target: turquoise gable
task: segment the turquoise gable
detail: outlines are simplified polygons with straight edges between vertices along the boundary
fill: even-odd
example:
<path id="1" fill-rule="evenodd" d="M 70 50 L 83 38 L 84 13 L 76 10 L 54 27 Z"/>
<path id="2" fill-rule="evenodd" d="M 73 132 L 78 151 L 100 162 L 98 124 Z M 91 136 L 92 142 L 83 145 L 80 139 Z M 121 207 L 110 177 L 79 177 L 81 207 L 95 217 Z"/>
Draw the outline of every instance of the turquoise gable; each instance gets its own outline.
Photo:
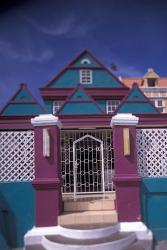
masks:
<path id="1" fill-rule="evenodd" d="M 3 115 L 8 116 L 27 116 L 25 115 L 31 116 L 32 114 L 32 116 L 40 114 L 45 113 L 45 111 L 41 106 L 36 100 L 28 89 L 26 85 L 27 84 L 21 84 L 18 90 L 14 96 L 9 101 L 2 110 L 0 114 L 1 116 Z"/>
<path id="2" fill-rule="evenodd" d="M 102 114 L 103 112 L 95 101 L 91 99 L 89 95 L 84 90 L 82 85 L 78 85 L 77 87 L 69 98 L 68 97 L 66 101 L 64 104 L 60 109 L 58 113 L 59 114 L 63 115 L 78 114 L 76 115 L 83 114 Z"/>
<path id="3" fill-rule="evenodd" d="M 83 84 L 85 88 L 121 88 L 123 87 L 119 80 L 109 73 L 107 70 L 103 69 L 93 69 L 92 72 L 92 83 L 90 84 Z M 51 84 L 47 87 L 52 88 L 75 88 L 78 83 L 80 83 L 80 70 L 78 69 L 66 69 L 57 79 L 53 80 Z"/>
<path id="4" fill-rule="evenodd" d="M 78 55 L 80 56 L 76 58 L 78 59 L 74 59 L 74 60 L 70 65 L 70 66 L 81 67 L 101 67 L 101 66 L 97 61 L 90 53 L 91 52 L 85 51 L 80 55 Z"/>
<path id="5" fill-rule="evenodd" d="M 29 92 L 30 91 L 27 91 L 26 87 L 23 85 L 22 89 L 18 92 L 12 100 L 15 101 L 33 101 L 33 97 L 32 96 Z"/>
<path id="6" fill-rule="evenodd" d="M 146 96 L 141 91 L 135 83 L 134 85 L 132 93 L 131 91 L 127 98 L 127 100 L 132 101 L 137 100 L 139 100 L 142 101 L 140 100 L 145 101 L 146 100 Z"/>
<path id="7" fill-rule="evenodd" d="M 138 84 L 134 84 L 132 89 L 128 95 L 122 103 L 121 103 L 116 112 L 119 113 L 133 113 L 137 114 L 152 113 L 159 113 L 159 112 L 155 107 L 149 100 L 141 91 L 137 85 Z"/>
<path id="8" fill-rule="evenodd" d="M 106 67 L 101 63 L 99 62 L 97 58 L 88 51 L 86 50 L 85 50 L 79 54 L 72 62 L 51 81 L 46 86 L 46 88 L 75 88 L 78 83 L 80 83 L 80 70 L 85 69 L 90 70 L 92 74 L 92 82 L 88 84 L 84 84 L 85 89 L 86 88 L 127 88 L 110 70 L 110 69 Z"/>
<path id="9" fill-rule="evenodd" d="M 90 96 L 87 94 L 86 94 L 85 90 L 84 92 L 82 88 L 81 90 L 81 87 L 77 89 L 76 92 L 74 92 L 70 99 L 72 101 L 78 101 L 82 100 L 86 101 L 90 101 Z"/>

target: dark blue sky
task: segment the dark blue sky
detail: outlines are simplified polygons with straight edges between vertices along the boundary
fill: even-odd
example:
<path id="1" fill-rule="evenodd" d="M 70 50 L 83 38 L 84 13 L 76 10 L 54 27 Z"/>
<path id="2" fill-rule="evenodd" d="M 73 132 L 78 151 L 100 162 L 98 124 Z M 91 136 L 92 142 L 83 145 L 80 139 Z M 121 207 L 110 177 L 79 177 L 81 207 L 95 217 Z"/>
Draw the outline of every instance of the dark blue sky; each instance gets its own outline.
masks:
<path id="1" fill-rule="evenodd" d="M 117 65 L 118 69 L 117 75 L 128 76 L 143 76 L 148 68 L 154 68 L 160 76 L 167 76 L 167 4 L 165 0 L 90 0 L 25 0 L 19 1 L 13 0 L 9 1 L 5 4 L 1 4 L 0 19 L 0 91 L 1 95 L 0 104 L 0 108 L 6 102 L 17 88 L 18 84 L 22 82 L 26 82 L 34 94 L 38 97 L 38 88 L 43 86 L 50 79 L 76 55 L 81 50 L 85 48 L 89 49 L 105 64 L 109 66 L 113 63 Z"/>

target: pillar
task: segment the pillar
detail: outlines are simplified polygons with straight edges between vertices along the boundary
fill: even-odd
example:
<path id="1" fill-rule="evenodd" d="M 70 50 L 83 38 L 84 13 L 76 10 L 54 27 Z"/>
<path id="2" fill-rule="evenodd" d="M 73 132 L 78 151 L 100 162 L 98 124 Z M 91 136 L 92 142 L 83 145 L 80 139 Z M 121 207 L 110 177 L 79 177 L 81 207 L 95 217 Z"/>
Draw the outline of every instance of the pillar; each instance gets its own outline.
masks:
<path id="1" fill-rule="evenodd" d="M 141 179 L 138 175 L 137 168 L 137 163 L 136 140 L 136 126 L 138 123 L 139 118 L 131 114 L 118 114 L 113 117 L 111 121 L 111 125 L 113 128 L 113 138 L 114 156 L 115 170 L 114 181 L 116 192 L 116 204 L 118 215 L 118 220 L 121 222 L 125 222 L 139 221 L 141 220 L 140 197 L 140 183 Z"/>
<path id="2" fill-rule="evenodd" d="M 36 227 L 41 227 L 56 226 L 58 222 L 58 215 L 60 214 L 62 205 L 61 188 L 61 173 L 60 169 L 61 165 L 60 156 L 60 130 L 61 124 L 58 118 L 54 116 L 49 114 L 40 115 L 30 120 L 34 127 L 35 137 L 35 178 L 32 183 L 35 190 L 35 201 L 36 223 Z"/>

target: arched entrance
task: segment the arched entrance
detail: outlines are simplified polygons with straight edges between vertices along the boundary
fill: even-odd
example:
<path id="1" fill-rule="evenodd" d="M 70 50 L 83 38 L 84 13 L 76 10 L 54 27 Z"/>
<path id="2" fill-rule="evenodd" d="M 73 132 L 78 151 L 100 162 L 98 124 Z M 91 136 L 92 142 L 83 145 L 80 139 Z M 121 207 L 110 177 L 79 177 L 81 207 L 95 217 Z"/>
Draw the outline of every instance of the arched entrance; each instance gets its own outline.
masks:
<path id="1" fill-rule="evenodd" d="M 104 181 L 104 172 L 103 151 L 103 141 L 94 137 L 91 135 L 87 134 L 73 142 L 73 161 L 74 183 L 74 195 L 82 193 L 103 193 L 105 192 Z"/>

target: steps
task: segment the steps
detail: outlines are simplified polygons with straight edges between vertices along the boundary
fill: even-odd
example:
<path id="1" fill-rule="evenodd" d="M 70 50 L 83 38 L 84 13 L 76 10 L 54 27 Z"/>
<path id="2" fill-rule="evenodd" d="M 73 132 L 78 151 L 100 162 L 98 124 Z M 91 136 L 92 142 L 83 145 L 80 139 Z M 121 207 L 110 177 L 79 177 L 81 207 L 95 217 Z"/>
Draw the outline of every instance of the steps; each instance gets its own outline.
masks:
<path id="1" fill-rule="evenodd" d="M 75 201 L 71 198 L 64 198 L 64 212 L 81 211 L 90 211 L 109 210 L 115 210 L 115 194 L 114 192 L 109 195 L 105 196 L 101 195 L 102 196 L 92 196 L 78 197 L 76 201 Z"/>
<path id="2" fill-rule="evenodd" d="M 79 196 L 78 195 L 77 200 L 73 200 L 73 197 L 68 196 L 64 198 L 64 212 L 59 216 L 58 220 L 58 224 L 64 226 L 76 225 L 76 227 L 84 225 L 95 224 L 105 224 L 107 223 L 111 225 L 117 222 L 118 221 L 116 209 L 115 211 L 115 194 L 113 191 L 113 193 L 103 196 L 105 195 L 93 195 Z"/>
<path id="3" fill-rule="evenodd" d="M 25 250 L 33 250 L 37 249 L 46 250 L 65 250 L 63 249 L 72 250 L 78 250 L 76 249 L 85 250 L 139 250 L 152 250 L 152 234 L 148 229 L 143 223 L 139 222 L 140 223 L 126 223 L 122 225 L 123 223 L 108 227 L 92 229 L 83 230 L 64 228 L 60 226 L 49 228 L 35 228 L 28 232 L 25 236 Z M 137 231 L 135 232 L 134 227 Z M 126 230 L 124 231 L 124 227 Z"/>

